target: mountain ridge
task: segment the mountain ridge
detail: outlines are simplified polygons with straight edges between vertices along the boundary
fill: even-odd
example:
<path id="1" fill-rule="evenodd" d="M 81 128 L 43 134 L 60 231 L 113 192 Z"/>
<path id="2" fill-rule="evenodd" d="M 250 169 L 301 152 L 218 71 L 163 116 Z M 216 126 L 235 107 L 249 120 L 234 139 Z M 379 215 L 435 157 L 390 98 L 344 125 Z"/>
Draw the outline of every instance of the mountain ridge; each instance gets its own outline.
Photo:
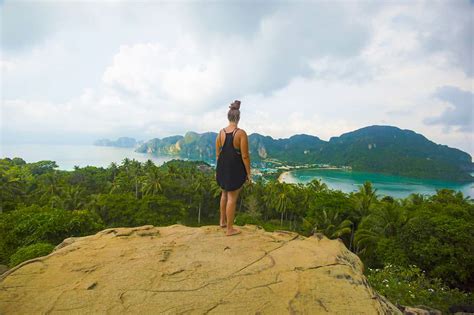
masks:
<path id="1" fill-rule="evenodd" d="M 354 170 L 420 178 L 425 178 L 464 182 L 471 182 L 474 178 L 468 173 L 474 171 L 474 166 L 471 156 L 462 150 L 433 142 L 423 135 L 408 129 L 401 129 L 395 126 L 379 125 L 372 125 L 332 137 L 328 141 L 322 140 L 317 136 L 305 134 L 297 134 L 287 138 L 275 138 L 255 133 L 249 134 L 249 150 L 252 162 L 260 164 L 270 158 L 287 164 L 309 164 L 316 163 L 340 166 L 349 166 Z M 218 133 L 212 132 L 199 133 L 190 131 L 183 136 L 172 136 L 161 139 L 155 138 L 145 142 L 136 149 L 137 152 L 168 155 L 207 161 L 215 161 L 215 139 Z"/>
<path id="2" fill-rule="evenodd" d="M 118 140 L 111 140 L 107 138 L 104 138 L 96 140 L 93 144 L 97 146 L 103 146 L 122 147 L 126 148 L 129 147 L 137 147 L 135 146 L 140 145 L 144 142 L 142 141 L 138 141 L 134 138 L 128 137 L 120 137 L 116 139 Z"/>

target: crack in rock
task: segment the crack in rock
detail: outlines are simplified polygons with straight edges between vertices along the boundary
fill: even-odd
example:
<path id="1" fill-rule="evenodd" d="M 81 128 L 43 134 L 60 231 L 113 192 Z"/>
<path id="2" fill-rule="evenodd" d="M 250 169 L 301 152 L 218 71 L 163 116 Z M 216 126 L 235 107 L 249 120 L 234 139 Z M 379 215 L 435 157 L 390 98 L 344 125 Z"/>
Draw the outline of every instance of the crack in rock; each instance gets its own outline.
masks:
<path id="1" fill-rule="evenodd" d="M 259 258 L 251 262 L 240 269 L 231 274 L 231 275 L 238 273 L 243 270 L 262 260 L 264 258 L 268 256 L 268 254 L 282 247 L 292 241 L 296 239 L 300 235 L 295 235 L 293 238 L 287 241 L 282 243 L 281 245 L 274 248 L 268 251 L 265 251 L 264 249 L 264 255 L 263 255 Z"/>
<path id="2" fill-rule="evenodd" d="M 0 277 L 0 313 L 12 314 L 16 313 L 27 314 L 35 313 L 50 314 L 58 312 L 71 313 L 99 313 L 116 314 L 137 313 L 178 314 L 201 313 L 298 314 L 315 314 L 327 311 L 338 313 L 400 314 L 390 302 L 377 297 L 362 273 L 363 266 L 359 258 L 337 241 L 304 237 L 294 232 L 286 231 L 269 232 L 251 227 L 242 227 L 244 237 L 233 239 L 226 238 L 217 226 L 189 227 L 177 224 L 166 227 L 145 226 L 132 228 L 112 228 L 87 236 L 67 239 L 62 243 L 64 248 L 60 248 L 47 256 L 31 259 L 10 270 Z"/>

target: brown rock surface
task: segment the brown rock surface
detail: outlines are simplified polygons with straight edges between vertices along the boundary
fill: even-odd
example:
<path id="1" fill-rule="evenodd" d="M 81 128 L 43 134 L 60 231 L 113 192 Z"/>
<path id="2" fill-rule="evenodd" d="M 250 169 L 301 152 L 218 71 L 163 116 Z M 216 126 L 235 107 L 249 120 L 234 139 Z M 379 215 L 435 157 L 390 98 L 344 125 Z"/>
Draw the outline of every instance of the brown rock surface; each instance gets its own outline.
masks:
<path id="1" fill-rule="evenodd" d="M 320 235 L 306 238 L 295 233 L 283 231 L 267 232 L 254 225 L 243 226 L 241 234 L 225 237 L 223 229 L 218 226 L 188 227 L 181 225 L 158 227 L 149 225 L 135 228 L 110 228 L 89 236 L 65 239 L 51 254 L 24 262 L 0 276 L 0 314 L 162 314 L 208 314 L 318 314 L 322 313 L 343 314 L 384 314 L 399 313 L 398 309 L 375 293 L 369 286 L 361 271 L 363 267 L 358 257 L 350 252 L 340 241 L 328 239 Z"/>

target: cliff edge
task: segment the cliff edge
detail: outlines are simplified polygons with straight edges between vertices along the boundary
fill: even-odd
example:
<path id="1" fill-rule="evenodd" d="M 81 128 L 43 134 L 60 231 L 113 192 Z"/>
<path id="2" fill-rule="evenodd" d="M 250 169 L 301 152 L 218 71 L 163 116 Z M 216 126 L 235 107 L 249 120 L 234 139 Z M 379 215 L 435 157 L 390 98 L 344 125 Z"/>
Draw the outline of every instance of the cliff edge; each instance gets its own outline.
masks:
<path id="1" fill-rule="evenodd" d="M 89 236 L 65 239 L 51 254 L 26 261 L 0 276 L 0 314 L 87 314 L 96 313 L 119 314 L 174 314 L 178 313 L 207 314 L 399 314 L 399 310 L 371 289 L 362 273 L 363 265 L 357 256 L 352 253 L 339 240 L 330 240 L 319 234 L 309 237 L 286 231 L 267 232 L 254 225 L 243 225 L 241 234 L 226 237 L 223 229 L 217 226 L 188 227 L 178 224 L 165 227 L 144 226 L 132 228 L 110 228 Z"/>

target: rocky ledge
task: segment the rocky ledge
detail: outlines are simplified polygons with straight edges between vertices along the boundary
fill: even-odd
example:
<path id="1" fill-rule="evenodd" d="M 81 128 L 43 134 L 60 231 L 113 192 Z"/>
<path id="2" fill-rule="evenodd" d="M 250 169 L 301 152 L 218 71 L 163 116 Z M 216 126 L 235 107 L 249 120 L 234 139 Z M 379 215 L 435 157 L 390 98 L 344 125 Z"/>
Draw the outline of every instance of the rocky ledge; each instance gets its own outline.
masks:
<path id="1" fill-rule="evenodd" d="M 88 314 L 95 313 L 118 314 L 175 314 L 179 313 L 202 314 L 306 314 L 330 313 L 335 314 L 399 314 L 399 310 L 372 289 L 363 275 L 361 261 L 338 240 L 330 240 L 319 234 L 308 237 L 285 231 L 267 232 L 254 225 L 243 225 L 241 234 L 227 237 L 219 226 L 188 227 L 181 225 L 158 227 L 148 225 L 134 228 L 110 228 L 89 236 L 65 239 L 51 254 L 26 261 L 0 276 L 0 314 Z"/>

